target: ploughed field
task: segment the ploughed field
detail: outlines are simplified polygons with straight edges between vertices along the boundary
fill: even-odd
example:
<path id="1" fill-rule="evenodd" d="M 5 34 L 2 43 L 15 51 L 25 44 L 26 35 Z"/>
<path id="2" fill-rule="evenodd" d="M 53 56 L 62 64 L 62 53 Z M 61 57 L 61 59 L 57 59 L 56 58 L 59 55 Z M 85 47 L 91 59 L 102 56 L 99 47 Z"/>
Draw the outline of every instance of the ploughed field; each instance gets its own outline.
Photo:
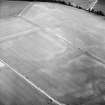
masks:
<path id="1" fill-rule="evenodd" d="M 57 100 L 58 104 L 62 103 L 66 105 L 104 105 L 105 103 L 104 96 L 105 98 L 105 35 L 104 37 L 105 31 L 105 22 L 103 18 L 75 8 L 54 3 L 44 3 L 36 2 L 34 3 L 30 3 L 26 7 L 17 17 L 13 17 L 0 20 L 0 59 L 6 64 L 7 64 L 17 72 L 22 74 L 24 76 L 30 81 L 34 84 L 39 87 L 50 96 L 54 99 Z M 21 102 L 20 94 L 15 95 L 14 90 L 19 92 L 23 90 L 23 95 L 26 88 L 21 89 L 21 87 L 15 83 L 16 81 L 20 81 L 21 86 L 24 79 L 20 80 L 20 76 L 18 74 L 18 79 L 15 79 L 15 82 L 12 82 L 11 78 L 4 76 L 5 72 L 4 70 L 3 77 L 3 81 L 1 77 L 1 79 L 5 84 L 5 79 L 9 78 L 10 86 L 7 80 L 9 90 L 7 89 L 8 95 L 6 95 L 5 91 L 2 92 L 3 96 L 0 98 L 1 102 L 5 97 L 12 102 L 16 102 L 16 99 L 20 100 L 21 104 L 28 99 L 24 96 L 24 101 Z M 24 105 L 37 105 L 35 100 L 38 94 L 36 93 L 30 92 L 38 89 L 34 87 L 32 89 L 28 88 L 28 92 L 27 95 L 32 94 L 37 95 L 29 100 L 29 104 Z M 12 97 L 12 93 L 16 98 L 12 100 L 10 97 Z M 7 101 L 6 105 L 13 105 Z M 17 75 L 14 71 L 12 75 Z M 46 99 L 42 100 L 47 103 Z M 27 84 L 31 87 L 30 83 Z M 11 83 L 13 86 L 15 87 L 11 87 Z M 11 90 L 11 93 L 8 92 Z M 9 72 L 10 70 L 6 70 Z M 51 105 L 53 104 L 49 103 Z M 2 72 L 1 75 L 2 77 Z"/>

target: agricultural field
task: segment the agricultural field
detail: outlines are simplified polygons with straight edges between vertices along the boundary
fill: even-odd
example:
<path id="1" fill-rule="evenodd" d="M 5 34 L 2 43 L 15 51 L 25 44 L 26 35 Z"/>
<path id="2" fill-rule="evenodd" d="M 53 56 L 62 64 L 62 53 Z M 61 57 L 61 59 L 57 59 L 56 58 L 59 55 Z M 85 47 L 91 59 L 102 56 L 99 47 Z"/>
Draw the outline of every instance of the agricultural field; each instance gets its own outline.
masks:
<path id="1" fill-rule="evenodd" d="M 0 18 L 4 18 L 8 17 L 15 16 L 22 11 L 22 9 L 29 3 L 27 2 L 22 1 L 24 2 L 20 1 L 22 2 L 19 1 L 9 1 L 7 2 L 6 0 L 2 0 L 0 3 Z"/>
<path id="2" fill-rule="evenodd" d="M 12 70 L 11 67 L 10 68 L 7 64 L 3 64 L 5 63 L 0 61 L 0 105 L 58 105 L 56 104 L 51 102 L 51 100 L 49 98 L 45 96 L 32 86 L 25 80 Z"/>
<path id="3" fill-rule="evenodd" d="M 2 81 L 1 85 L 5 86 L 6 84 L 7 93 L 9 88 L 13 90 L 6 95 L 2 92 L 3 96 L 0 97 L 1 102 L 2 102 L 6 105 L 15 105 L 11 102 L 15 103 L 18 99 L 20 103 L 16 103 L 18 105 L 56 105 L 54 104 L 61 105 L 105 105 L 105 35 L 104 37 L 105 31 L 105 22 L 104 17 L 93 14 L 83 10 L 68 6 L 55 3 L 33 2 L 26 5 L 24 9 L 20 11 L 17 15 L 7 18 L 0 18 L 0 60 L 4 62 L 7 66 L 7 73 L 0 74 L 1 75 L 0 80 Z M 6 97 L 9 101 L 6 103 L 4 103 L 3 99 Z M 29 87 L 25 90 L 24 81 Z M 24 104 L 27 99 L 29 98 L 29 101 L 26 102 L 30 104 Z M 12 95 L 17 98 L 15 99 L 11 99 Z M 12 76 L 17 78 L 15 79 L 13 78 L 14 82 L 12 82 Z M 50 98 L 53 102 L 48 103 Z M 37 92 L 41 93 L 37 97 Z M 34 83 L 34 86 L 31 90 L 31 87 Z M 31 98 L 32 94 L 35 98 Z M 24 97 L 23 100 L 19 97 Z M 13 74 L 9 73 L 10 70 Z M 33 92 L 35 89 L 36 93 Z M 16 89 L 16 94 L 14 92 Z M 5 85 L 3 83 L 4 80 Z M 17 76 L 15 75 L 20 74 Z M 36 88 L 39 87 L 40 89 Z M 23 87 L 23 94 L 22 92 Z M 28 91 L 29 93 L 25 92 Z M 8 89 L 7 87 L 8 83 Z"/>

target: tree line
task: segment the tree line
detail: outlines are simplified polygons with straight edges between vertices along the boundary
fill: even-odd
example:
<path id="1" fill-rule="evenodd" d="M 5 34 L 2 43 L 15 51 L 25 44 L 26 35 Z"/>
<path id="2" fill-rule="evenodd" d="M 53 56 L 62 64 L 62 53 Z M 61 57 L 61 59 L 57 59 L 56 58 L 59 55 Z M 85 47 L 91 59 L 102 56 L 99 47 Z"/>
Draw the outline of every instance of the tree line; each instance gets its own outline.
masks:
<path id="1" fill-rule="evenodd" d="M 57 3 L 70 6 L 80 9 L 85 10 L 82 6 L 81 8 L 81 6 L 72 4 L 70 1 L 58 0 L 20 0 L 22 1 L 35 1 L 48 2 Z M 88 9 L 88 10 L 85 11 L 87 11 L 98 15 L 105 16 L 105 14 L 100 10 L 101 11 L 97 10 L 91 9 L 93 10 Z M 16 1 L 17 0 L 15 0 L 15 1 Z M 18 0 L 18 1 L 19 1 L 19 0 Z"/>

